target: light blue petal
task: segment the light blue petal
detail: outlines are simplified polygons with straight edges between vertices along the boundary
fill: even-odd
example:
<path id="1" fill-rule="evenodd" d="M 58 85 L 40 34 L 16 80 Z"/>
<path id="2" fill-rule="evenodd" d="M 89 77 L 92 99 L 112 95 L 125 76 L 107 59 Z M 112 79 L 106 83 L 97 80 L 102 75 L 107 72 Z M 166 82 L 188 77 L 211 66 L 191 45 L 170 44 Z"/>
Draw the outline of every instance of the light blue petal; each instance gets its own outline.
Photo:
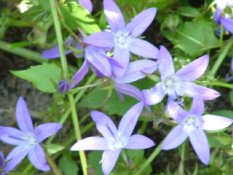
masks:
<path id="1" fill-rule="evenodd" d="M 0 169 L 4 168 L 5 163 L 5 159 L 4 155 L 2 151 L 0 151 Z"/>
<path id="2" fill-rule="evenodd" d="M 208 130 L 211 131 L 216 130 L 220 130 L 225 128 L 231 125 L 233 121 L 232 119 L 225 117 L 214 115 L 208 114 L 210 115 L 206 115 L 202 116 L 203 120 L 204 120 L 203 127 L 204 130 Z"/>
<path id="3" fill-rule="evenodd" d="M 36 145 L 33 149 L 31 149 L 28 155 L 28 157 L 29 159 L 32 164 L 33 165 L 38 169 L 42 171 L 49 171 L 50 169 L 49 165 L 47 163 L 45 154 L 41 146 L 40 145 Z"/>
<path id="4" fill-rule="evenodd" d="M 27 105 L 23 98 L 21 97 L 20 97 L 17 103 L 16 110 L 16 118 L 19 128 L 24 132 L 32 132 L 33 130 L 33 126 L 32 122 L 31 117 L 28 110 Z"/>
<path id="5" fill-rule="evenodd" d="M 140 102 L 138 103 L 129 109 L 126 113 L 122 118 L 119 124 L 118 131 L 126 138 L 128 138 L 132 133 L 134 129 L 137 122 L 138 118 L 140 115 L 143 108 L 144 104 L 143 102 Z"/>
<path id="6" fill-rule="evenodd" d="M 129 47 L 128 47 L 130 51 L 131 52 L 135 54 L 136 55 L 137 55 L 148 58 L 157 59 L 158 57 L 158 49 L 153 45 L 147 41 L 141 39 L 135 38 L 134 39 L 133 37 L 132 42 L 129 43 Z"/>
<path id="7" fill-rule="evenodd" d="M 21 144 L 26 141 L 22 138 L 26 138 L 26 134 L 19 130 L 11 127 L 6 127 L 0 126 L 0 140 L 1 140 L 6 143 L 8 144 L 15 145 L 19 145 Z"/>
<path id="8" fill-rule="evenodd" d="M 168 134 L 163 143 L 161 147 L 162 150 L 168 150 L 173 149 L 177 147 L 183 143 L 186 139 L 188 136 L 188 134 L 183 130 L 183 126 L 181 125 L 176 126 L 169 134 Z"/>
<path id="9" fill-rule="evenodd" d="M 194 149 L 194 150 L 198 156 L 201 161 L 206 165 L 209 163 L 210 155 L 210 151 L 208 141 L 206 136 L 204 132 L 202 131 L 204 130 L 195 129 L 191 131 L 189 135 L 190 141 Z"/>
<path id="10" fill-rule="evenodd" d="M 36 135 L 37 143 L 40 143 L 47 138 L 54 134 L 63 127 L 62 126 L 62 125 L 58 123 L 45 123 L 47 124 L 42 124 L 36 127 L 34 131 L 35 135 Z"/>
<path id="11" fill-rule="evenodd" d="M 105 139 L 109 140 L 107 139 L 115 138 L 117 135 L 117 129 L 114 123 L 113 122 L 108 116 L 101 112 L 97 111 L 92 111 L 91 114 L 91 116 L 93 120 L 96 124 L 96 126 L 98 130 L 105 138 Z"/>
<path id="12" fill-rule="evenodd" d="M 110 174 L 115 165 L 121 151 L 121 149 L 114 151 L 107 151 L 109 150 L 103 152 L 103 153 L 101 161 L 102 165 L 102 168 L 104 175 L 106 175 Z"/>
<path id="13" fill-rule="evenodd" d="M 113 0 L 104 0 L 104 12 L 106 16 L 108 23 L 112 31 L 112 32 L 116 33 L 117 31 L 122 30 L 125 28 L 125 23 L 124 18 L 119 8 Z"/>
<path id="14" fill-rule="evenodd" d="M 92 12 L 92 8 L 93 8 L 91 0 L 79 0 L 79 3 L 84 7 L 91 13 Z"/>
<path id="15" fill-rule="evenodd" d="M 221 17 L 220 20 L 221 23 L 224 27 L 226 29 L 232 34 L 233 34 L 233 19 L 232 19 Z"/>
<path id="16" fill-rule="evenodd" d="M 176 74 L 182 81 L 194 81 L 203 75 L 207 68 L 209 61 L 209 56 L 207 55 L 205 55 L 191 62 L 183 67 L 178 71 L 177 70 Z"/>
<path id="17" fill-rule="evenodd" d="M 128 149 L 146 149 L 151 147 L 155 145 L 155 143 L 149 138 L 145 136 L 137 134 L 133 135 L 129 138 L 127 145 L 123 148 Z"/>
<path id="18" fill-rule="evenodd" d="M 130 33 L 133 37 L 137 37 L 143 33 L 148 27 L 152 22 L 156 14 L 157 10 L 156 8 L 149 8 L 151 9 L 144 10 L 144 11 L 140 13 L 132 19 L 130 23 L 127 24 L 126 29 L 126 30 L 130 32 Z"/>
<path id="19" fill-rule="evenodd" d="M 187 117 L 189 113 L 181 108 L 176 102 L 172 101 L 171 100 L 168 104 L 167 108 L 168 112 L 170 115 L 176 122 L 181 123 L 182 123 L 183 120 Z"/>
<path id="20" fill-rule="evenodd" d="M 89 44 L 94 46 L 105 47 L 109 48 L 110 47 L 114 47 L 114 42 L 113 38 L 114 38 L 113 34 L 110 32 L 102 31 L 104 32 L 98 32 L 90 35 L 86 37 L 83 41 L 84 43 Z"/>
<path id="21" fill-rule="evenodd" d="M 97 136 L 91 136 L 93 137 L 88 137 L 79 141 L 76 143 L 71 147 L 71 151 L 89 150 L 107 150 L 108 148 L 108 144 L 105 138 Z"/>
<path id="22" fill-rule="evenodd" d="M 204 103 L 203 99 L 194 97 L 193 99 L 192 106 L 189 112 L 192 114 L 199 116 L 201 116 L 204 112 Z"/>

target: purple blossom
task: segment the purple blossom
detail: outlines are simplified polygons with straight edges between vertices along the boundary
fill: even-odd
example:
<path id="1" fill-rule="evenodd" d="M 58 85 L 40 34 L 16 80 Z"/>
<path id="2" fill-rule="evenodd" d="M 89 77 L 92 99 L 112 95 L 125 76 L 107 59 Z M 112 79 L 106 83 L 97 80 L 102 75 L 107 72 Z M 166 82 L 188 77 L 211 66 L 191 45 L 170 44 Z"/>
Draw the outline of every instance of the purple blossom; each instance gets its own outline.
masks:
<path id="1" fill-rule="evenodd" d="M 78 0 L 80 4 L 84 7 L 91 13 L 93 8 L 91 0 Z"/>
<path id="2" fill-rule="evenodd" d="M 4 152 L 0 151 L 0 171 L 1 175 L 5 175 L 5 170 L 4 170 L 6 162 L 5 163 L 5 158 L 3 153 Z"/>
<path id="3" fill-rule="evenodd" d="M 101 112 L 96 111 L 92 111 L 91 114 L 92 119 L 95 121 L 97 129 L 104 137 L 96 136 L 92 136 L 81 140 L 76 143 L 71 147 L 71 151 L 90 150 L 104 150 L 101 161 L 102 165 L 102 169 L 105 175 L 108 175 L 112 170 L 115 165 L 122 148 L 129 149 L 144 149 L 149 148 L 155 145 L 152 140 L 142 135 L 137 134 L 131 135 L 135 127 L 138 118 L 143 108 L 143 104 L 144 103 L 140 102 L 127 111 L 127 112 L 122 118 L 117 129 L 112 120 L 108 116 Z"/>
<path id="4" fill-rule="evenodd" d="M 192 106 L 190 111 L 186 111 L 181 108 L 178 104 L 174 102 L 170 102 L 168 105 L 168 111 L 171 116 L 178 124 L 167 136 L 164 141 L 161 147 L 162 150 L 169 150 L 175 148 L 181 144 L 185 141 L 188 136 L 192 146 L 194 150 L 202 162 L 206 165 L 208 164 L 210 157 L 210 151 L 208 141 L 206 136 L 203 130 L 213 131 L 214 130 L 220 130 L 225 128 L 229 126 L 233 121 L 233 120 L 228 118 L 215 115 L 208 114 L 202 116 L 204 109 L 204 103 L 202 99 L 194 98 Z"/>
<path id="5" fill-rule="evenodd" d="M 220 94 L 215 90 L 198 85 L 192 82 L 199 78 L 203 74 L 207 68 L 209 60 L 209 56 L 207 55 L 201 57 L 193 61 L 187 65 L 183 67 L 175 73 L 172 57 L 165 47 L 161 46 L 160 49 L 158 58 L 159 70 L 161 77 L 162 81 L 156 84 L 152 89 L 148 90 L 143 90 L 142 92 L 144 97 L 147 104 L 152 105 L 159 103 L 163 99 L 166 94 L 169 96 L 168 101 L 172 100 L 179 99 L 179 96 L 198 97 L 204 100 L 212 100 L 218 97 Z"/>
<path id="6" fill-rule="evenodd" d="M 84 41 L 85 43 L 101 47 L 109 47 L 114 48 L 113 53 L 113 57 L 122 67 L 117 66 L 113 65 L 113 70 L 114 76 L 121 78 L 125 73 L 129 62 L 130 56 L 130 52 L 131 52 L 137 55 L 154 59 L 157 58 L 158 50 L 157 48 L 148 42 L 138 38 L 137 37 L 142 34 L 149 25 L 150 25 L 154 18 L 156 13 L 156 8 L 151 8 L 146 10 L 142 12 L 132 19 L 132 20 L 125 28 L 125 22 L 122 14 L 120 10 L 113 0 L 104 0 L 104 11 L 109 25 L 111 29 L 111 32 L 105 31 L 92 34 L 85 38 Z"/>
<path id="7" fill-rule="evenodd" d="M 42 171 L 49 171 L 50 167 L 47 164 L 45 154 L 40 144 L 44 140 L 55 133 L 60 129 L 61 129 L 62 125 L 57 123 L 48 123 L 40 125 L 35 128 L 33 126 L 31 118 L 26 104 L 23 98 L 21 96 L 17 102 L 16 111 L 16 119 L 20 130 L 10 127 L 0 126 L 0 140 L 8 144 L 13 145 L 17 145 L 7 156 L 5 161 L 8 162 L 4 168 L 6 172 L 10 171 L 18 164 L 23 160 L 26 155 L 28 155 L 29 161 L 38 169 Z"/>

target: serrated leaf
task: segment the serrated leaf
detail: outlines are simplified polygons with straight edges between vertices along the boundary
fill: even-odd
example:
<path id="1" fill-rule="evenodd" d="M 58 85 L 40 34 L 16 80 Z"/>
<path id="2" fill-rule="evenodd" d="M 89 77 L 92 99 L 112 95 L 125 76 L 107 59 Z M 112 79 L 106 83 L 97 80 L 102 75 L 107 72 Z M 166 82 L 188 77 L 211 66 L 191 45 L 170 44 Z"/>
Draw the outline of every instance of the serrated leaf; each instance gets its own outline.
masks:
<path id="1" fill-rule="evenodd" d="M 58 165 L 60 169 L 64 175 L 77 175 L 78 168 L 77 164 L 73 159 L 70 154 L 64 154 L 60 160 L 59 161 Z"/>
<path id="2" fill-rule="evenodd" d="M 101 31 L 99 27 L 95 22 L 95 20 L 92 16 L 85 8 L 81 8 L 77 2 L 76 0 L 71 0 L 65 3 L 64 3 L 62 7 L 60 7 L 60 9 L 63 15 L 66 25 L 67 25 L 73 30 L 77 30 L 79 26 L 85 33 L 90 34 L 94 33 L 99 32 Z"/>
<path id="3" fill-rule="evenodd" d="M 54 64 L 44 63 L 41 65 L 35 66 L 31 66 L 29 69 L 25 70 L 16 71 L 12 71 L 10 72 L 16 76 L 31 82 L 35 87 L 44 92 L 52 93 L 57 91 L 52 82 L 54 82 L 58 84 L 59 81 L 61 76 L 61 68 Z"/>

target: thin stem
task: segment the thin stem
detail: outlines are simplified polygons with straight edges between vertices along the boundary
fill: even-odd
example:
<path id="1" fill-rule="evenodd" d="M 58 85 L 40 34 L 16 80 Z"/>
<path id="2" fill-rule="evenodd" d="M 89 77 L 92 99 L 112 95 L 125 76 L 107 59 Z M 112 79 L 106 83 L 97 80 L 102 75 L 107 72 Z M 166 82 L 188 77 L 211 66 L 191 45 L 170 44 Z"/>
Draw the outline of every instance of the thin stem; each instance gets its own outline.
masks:
<path id="1" fill-rule="evenodd" d="M 218 86 L 227 88 L 232 89 L 233 89 L 233 85 L 228 83 L 221 82 L 215 81 L 217 82 L 208 82 L 194 81 L 197 83 L 203 85 Z"/>
<path id="2" fill-rule="evenodd" d="M 223 50 L 220 54 L 218 58 L 217 59 L 217 60 L 211 70 L 212 75 L 215 76 L 215 75 L 220 67 L 226 56 L 228 52 L 232 46 L 233 42 L 233 37 L 231 37 L 231 38 L 226 45 Z"/>
<path id="3" fill-rule="evenodd" d="M 56 164 L 52 158 L 53 157 L 50 157 L 46 152 L 46 158 L 48 162 L 48 163 L 52 169 L 55 175 L 62 175 L 62 174 L 59 170 Z"/>
<path id="4" fill-rule="evenodd" d="M 67 62 L 66 57 L 64 53 L 63 40 L 62 36 L 61 29 L 56 8 L 55 0 L 50 0 L 51 10 L 53 18 L 55 30 L 58 42 L 60 57 L 60 58 L 65 79 L 69 79 L 69 75 Z M 81 135 L 80 131 L 78 118 L 77 111 L 76 111 L 74 99 L 72 94 L 68 94 L 68 98 L 69 100 L 73 123 L 75 132 L 76 140 L 81 140 Z M 84 175 L 88 175 L 87 170 L 87 164 L 86 157 L 84 151 L 79 151 L 80 158 L 81 160 L 81 164 L 83 172 Z"/>

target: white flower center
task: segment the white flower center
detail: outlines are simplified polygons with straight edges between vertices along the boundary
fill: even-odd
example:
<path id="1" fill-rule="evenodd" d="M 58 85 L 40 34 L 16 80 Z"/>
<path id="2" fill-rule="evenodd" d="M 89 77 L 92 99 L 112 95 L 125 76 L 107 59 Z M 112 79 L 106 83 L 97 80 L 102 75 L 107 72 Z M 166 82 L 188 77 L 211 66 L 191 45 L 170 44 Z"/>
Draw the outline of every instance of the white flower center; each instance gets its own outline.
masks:
<path id="1" fill-rule="evenodd" d="M 114 42 L 115 46 L 120 47 L 122 49 L 128 49 L 128 47 L 132 40 L 132 38 L 129 34 L 128 32 L 120 31 L 118 31 L 118 32 L 114 34 Z"/>
<path id="2" fill-rule="evenodd" d="M 124 148 L 126 146 L 128 139 L 124 137 L 123 137 L 121 132 L 118 132 L 116 138 L 112 138 L 108 140 L 108 145 L 109 149 L 113 151 Z"/>
<path id="3" fill-rule="evenodd" d="M 162 81 L 163 84 L 165 89 L 166 89 L 167 94 L 169 95 L 173 94 L 176 90 L 175 89 L 178 84 L 179 86 L 179 82 L 180 82 L 177 76 L 173 75 L 172 76 Z M 178 95 L 177 93 L 176 95 Z"/>
<path id="4" fill-rule="evenodd" d="M 32 147 L 38 144 L 35 136 L 33 133 L 28 133 L 26 137 L 28 137 L 26 139 L 29 147 Z"/>
<path id="5" fill-rule="evenodd" d="M 199 117 L 194 115 L 189 115 L 188 117 L 184 119 L 184 130 L 188 133 L 190 133 L 192 130 L 197 129 L 201 127 L 202 122 L 201 122 Z"/>

